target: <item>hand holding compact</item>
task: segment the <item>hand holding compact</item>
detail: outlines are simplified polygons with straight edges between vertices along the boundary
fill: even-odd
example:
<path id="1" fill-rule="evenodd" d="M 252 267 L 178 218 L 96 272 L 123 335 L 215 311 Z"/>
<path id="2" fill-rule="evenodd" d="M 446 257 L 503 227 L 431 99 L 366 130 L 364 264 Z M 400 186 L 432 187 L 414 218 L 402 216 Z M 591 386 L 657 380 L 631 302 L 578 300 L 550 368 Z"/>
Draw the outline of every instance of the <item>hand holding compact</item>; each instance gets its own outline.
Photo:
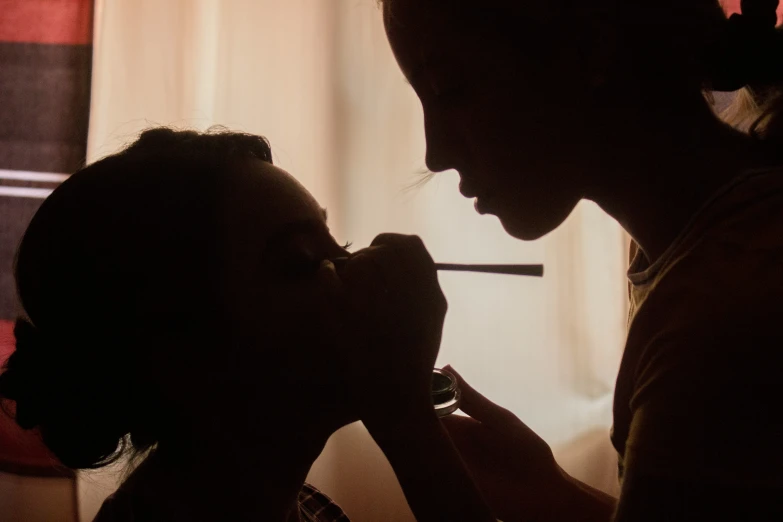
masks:
<path id="1" fill-rule="evenodd" d="M 435 265 L 421 240 L 415 236 L 384 234 L 377 237 L 369 248 L 358 251 L 337 269 L 330 262 L 322 266 L 319 276 L 333 288 L 340 307 L 339 322 L 345 345 L 340 347 L 340 361 L 355 393 L 361 419 L 367 423 L 383 423 L 423 415 L 434 415 L 431 396 L 432 374 L 439 348 L 447 304 L 438 282 Z"/>

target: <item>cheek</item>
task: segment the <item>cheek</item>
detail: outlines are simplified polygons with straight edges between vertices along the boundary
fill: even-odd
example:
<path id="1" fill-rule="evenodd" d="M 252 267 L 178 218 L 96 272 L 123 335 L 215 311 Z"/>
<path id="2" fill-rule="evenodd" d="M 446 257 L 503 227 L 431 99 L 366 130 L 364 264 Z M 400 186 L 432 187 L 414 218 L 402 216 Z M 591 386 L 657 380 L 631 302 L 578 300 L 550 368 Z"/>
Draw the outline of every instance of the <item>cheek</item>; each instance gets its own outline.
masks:
<path id="1" fill-rule="evenodd" d="M 536 105 L 534 100 L 527 100 L 510 93 L 501 92 L 496 96 L 479 103 L 469 118 L 471 125 L 466 129 L 472 134 L 476 149 L 485 155 L 506 161 L 510 158 L 520 159 L 542 154 L 552 149 L 552 145 L 560 145 L 559 140 L 546 139 L 552 135 L 551 129 L 560 128 L 562 124 L 555 125 L 551 113 Z"/>
<path id="2" fill-rule="evenodd" d="M 314 342 L 326 342 L 326 332 L 335 321 L 332 317 L 331 310 L 316 286 L 314 282 L 305 281 L 289 284 L 271 286 L 269 291 L 260 296 L 258 324 L 267 335 L 290 345 L 293 350 L 306 349 Z"/>
<path id="3" fill-rule="evenodd" d="M 340 341 L 336 327 L 338 323 L 330 308 L 325 305 L 313 285 L 295 284 L 276 287 L 276 297 L 270 295 L 260 309 L 263 315 L 255 324 L 255 334 L 257 353 L 253 356 L 260 359 L 260 364 L 273 370 L 268 378 L 269 382 L 291 387 L 290 394 L 302 393 L 320 395 L 323 401 L 328 399 L 327 395 L 333 392 L 335 367 L 337 359 L 335 347 Z"/>
<path id="4" fill-rule="evenodd" d="M 562 108 L 554 108 L 548 103 L 536 103 L 536 99 L 528 99 L 511 89 L 500 88 L 479 98 L 465 119 L 468 124 L 461 127 L 462 136 L 471 158 L 469 175 L 486 183 L 488 190 L 506 193 L 516 198 L 528 196 L 535 201 L 540 199 L 547 200 L 558 196 L 567 197 L 572 189 L 578 190 L 577 179 L 579 153 L 577 143 L 586 141 L 584 134 L 576 135 Z"/>
<path id="5" fill-rule="evenodd" d="M 533 72 L 529 75 L 521 75 L 513 71 L 502 70 L 494 76 L 494 80 L 489 80 L 476 91 L 470 104 L 472 109 L 467 118 L 477 133 L 483 136 L 484 146 L 492 153 L 496 153 L 499 148 L 518 152 L 532 158 L 550 155 L 561 152 L 567 145 L 564 141 L 575 115 L 575 102 L 561 91 L 541 82 L 541 78 Z"/>

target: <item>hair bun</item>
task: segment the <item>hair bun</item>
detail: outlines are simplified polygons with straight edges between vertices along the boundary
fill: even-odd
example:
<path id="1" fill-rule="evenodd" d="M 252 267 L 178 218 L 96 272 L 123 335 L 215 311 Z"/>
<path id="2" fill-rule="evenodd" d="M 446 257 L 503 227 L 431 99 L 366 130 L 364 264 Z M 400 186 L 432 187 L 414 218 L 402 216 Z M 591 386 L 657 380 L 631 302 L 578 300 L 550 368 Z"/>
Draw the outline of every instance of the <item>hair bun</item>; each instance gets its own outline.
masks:
<path id="1" fill-rule="evenodd" d="M 741 4 L 742 14 L 735 14 L 730 17 L 726 25 L 726 29 L 716 42 L 708 48 L 704 59 L 708 86 L 712 90 L 729 92 L 738 90 L 748 85 L 761 86 L 774 84 L 783 80 L 783 36 L 776 29 L 778 0 L 742 0 Z"/>
<path id="2" fill-rule="evenodd" d="M 121 397 L 94 391 L 103 389 L 101 376 L 84 367 L 84 361 L 71 346 L 47 335 L 27 320 L 18 319 L 15 326 L 16 349 L 6 363 L 5 370 L 0 376 L 0 398 L 15 401 L 15 420 L 22 429 L 39 429 L 44 443 L 65 466 L 76 469 L 96 467 L 114 460 L 118 457 L 118 445 L 122 444 L 124 435 L 130 431 L 126 416 L 112 415 L 114 402 L 122 413 L 126 413 Z M 117 379 L 116 374 L 105 374 L 104 379 Z"/>
<path id="3" fill-rule="evenodd" d="M 16 339 L 16 348 L 6 363 L 4 372 L 0 376 L 0 396 L 15 401 L 15 417 L 18 424 L 25 429 L 31 429 L 40 425 L 45 408 L 45 389 L 41 385 L 42 373 L 46 373 L 44 368 L 40 363 L 43 358 L 39 356 L 45 350 L 43 337 L 35 326 L 23 319 L 17 319 L 13 333 Z"/>

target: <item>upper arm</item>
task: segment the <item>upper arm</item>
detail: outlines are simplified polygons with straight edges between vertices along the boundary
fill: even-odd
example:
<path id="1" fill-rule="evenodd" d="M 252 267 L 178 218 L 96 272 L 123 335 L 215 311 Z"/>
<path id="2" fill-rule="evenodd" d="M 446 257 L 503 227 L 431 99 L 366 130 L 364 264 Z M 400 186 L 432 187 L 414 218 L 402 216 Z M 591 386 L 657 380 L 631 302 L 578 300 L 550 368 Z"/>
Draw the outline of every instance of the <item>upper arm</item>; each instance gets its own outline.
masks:
<path id="1" fill-rule="evenodd" d="M 783 346 L 780 335 L 770 330 L 737 327 L 747 322 L 740 320 L 725 324 L 713 323 L 707 328 L 693 328 L 689 336 L 658 340 L 654 355 L 638 369 L 636 392 L 631 402 L 632 416 L 626 447 L 623 486 L 615 521 L 621 522 L 666 521 L 730 521 L 783 520 L 783 375 Z"/>
<path id="2" fill-rule="evenodd" d="M 773 337 L 760 332 L 714 327 L 714 332 L 672 341 L 656 350 L 656 356 L 644 366 L 638 374 L 636 391 L 631 400 L 631 417 L 625 451 L 626 470 L 688 482 L 722 484 L 729 486 L 783 486 L 783 344 L 779 336 Z"/>
<path id="3" fill-rule="evenodd" d="M 614 522 L 690 522 L 699 521 L 722 522 L 744 522 L 779 521 L 783 520 L 783 489 L 771 487 L 746 487 L 679 481 L 637 472 L 630 469 L 623 482 L 623 487 Z"/>

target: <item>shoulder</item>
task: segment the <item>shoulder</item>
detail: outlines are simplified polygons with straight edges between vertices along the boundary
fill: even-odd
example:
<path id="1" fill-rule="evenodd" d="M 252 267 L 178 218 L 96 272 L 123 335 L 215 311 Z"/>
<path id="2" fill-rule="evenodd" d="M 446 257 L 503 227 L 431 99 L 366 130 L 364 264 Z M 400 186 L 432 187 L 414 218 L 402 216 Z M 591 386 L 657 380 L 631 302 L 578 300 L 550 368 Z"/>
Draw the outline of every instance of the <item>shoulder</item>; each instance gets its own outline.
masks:
<path id="1" fill-rule="evenodd" d="M 107 498 L 103 503 L 99 511 L 92 522 L 138 522 L 134 515 L 132 506 L 130 500 L 127 496 L 120 493 L 115 493 Z"/>
<path id="2" fill-rule="evenodd" d="M 781 316 L 783 309 L 783 176 L 777 175 L 772 179 L 754 179 L 709 212 L 706 223 L 688 238 L 649 284 L 646 295 L 631 321 L 621 378 L 628 385 L 627 404 L 631 414 L 626 447 L 626 466 L 656 475 L 723 484 L 752 484 L 783 486 L 783 419 L 778 412 L 783 396 L 783 330 Z"/>
<path id="3" fill-rule="evenodd" d="M 155 522 L 159 520 L 173 520 L 171 516 L 165 515 L 163 509 L 170 507 L 166 501 L 173 485 L 169 482 L 163 482 L 155 476 L 155 452 L 153 452 L 138 463 L 131 462 L 126 464 L 127 468 L 121 471 L 125 477 L 117 490 L 104 501 L 93 522 Z M 183 510 L 180 514 L 187 516 L 187 512 Z"/>
<path id="4" fill-rule="evenodd" d="M 633 368 L 636 392 L 634 399 L 639 403 L 656 381 L 677 383 L 679 390 L 711 386 L 727 391 L 731 384 L 745 383 L 745 387 L 734 386 L 733 393 L 740 393 L 741 389 L 762 385 L 757 380 L 763 376 L 783 378 L 783 330 L 781 316 L 783 309 L 783 189 L 771 209 L 765 205 L 755 204 L 741 212 L 736 209 L 685 242 L 649 283 L 645 295 L 630 324 L 627 347 L 634 362 Z"/>
<path id="5" fill-rule="evenodd" d="M 756 332 L 776 324 L 776 313 L 783 299 L 783 172 L 771 171 L 752 175 L 712 202 L 666 257 L 652 276 L 639 285 L 638 294 L 644 296 L 633 325 L 647 337 L 666 335 L 687 336 L 715 335 L 726 329 L 749 328 Z M 776 334 L 778 329 L 774 328 L 766 333 Z"/>

